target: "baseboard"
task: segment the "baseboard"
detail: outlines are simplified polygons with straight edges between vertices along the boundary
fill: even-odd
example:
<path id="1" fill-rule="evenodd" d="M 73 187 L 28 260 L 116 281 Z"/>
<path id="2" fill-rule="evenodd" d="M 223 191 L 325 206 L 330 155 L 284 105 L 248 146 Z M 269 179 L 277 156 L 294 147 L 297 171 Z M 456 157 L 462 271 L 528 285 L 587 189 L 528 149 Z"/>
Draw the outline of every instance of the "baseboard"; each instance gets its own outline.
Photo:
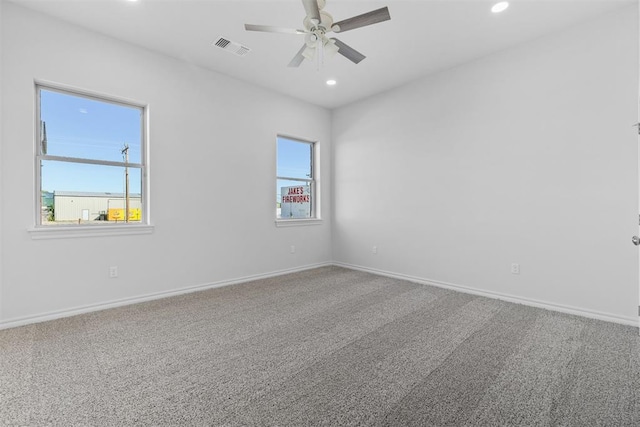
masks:
<path id="1" fill-rule="evenodd" d="M 462 292 L 530 306 L 549 310 L 564 313 L 631 326 L 638 327 L 638 319 L 633 317 L 628 317 L 565 305 L 527 298 L 496 292 L 482 290 L 456 284 L 423 278 L 371 268 L 346 263 L 334 262 L 333 265 L 398 279 L 454 290 Z"/>
<path id="2" fill-rule="evenodd" d="M 0 330 L 12 328 L 87 313 L 150 301 L 199 291 L 244 283 L 257 280 L 269 278 L 302 271 L 333 265 L 333 263 L 327 262 L 288 269 L 280 270 L 233 279 L 198 285 L 134 297 L 110 301 L 103 303 L 93 304 L 31 316 L 11 319 L 4 321 L 0 321 Z"/>
<path id="3" fill-rule="evenodd" d="M 458 291 L 559 312 L 636 327 L 638 326 L 638 319 L 631 317 L 627 317 L 538 300 L 490 291 L 482 290 L 461 285 L 392 272 L 340 262 L 327 262 L 248 276 L 156 293 L 95 304 L 88 305 L 30 316 L 0 321 L 0 330 L 53 320 L 66 317 L 139 303 L 216 288 L 244 283 L 248 282 L 332 265 L 379 275 Z"/>

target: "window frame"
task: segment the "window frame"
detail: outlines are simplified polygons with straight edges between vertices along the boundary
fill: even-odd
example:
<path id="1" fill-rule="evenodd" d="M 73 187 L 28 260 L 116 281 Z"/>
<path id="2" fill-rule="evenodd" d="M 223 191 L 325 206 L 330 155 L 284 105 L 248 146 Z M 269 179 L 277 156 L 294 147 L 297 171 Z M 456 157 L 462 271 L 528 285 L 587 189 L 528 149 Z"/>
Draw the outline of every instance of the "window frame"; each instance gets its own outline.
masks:
<path id="1" fill-rule="evenodd" d="M 27 231 L 32 232 L 32 238 L 37 239 L 63 237 L 135 234 L 146 234 L 153 231 L 150 220 L 149 185 L 148 138 L 148 104 L 127 99 L 49 82 L 35 80 L 34 84 L 35 94 L 35 123 L 34 160 L 35 180 L 34 191 L 35 195 L 33 227 Z M 123 162 L 85 158 L 81 158 L 44 154 L 42 148 L 41 103 L 41 90 L 59 93 L 65 95 L 80 97 L 99 102 L 108 103 L 120 106 L 139 109 L 141 114 L 140 129 L 141 134 L 140 163 Z M 133 223 L 128 223 L 80 224 L 66 224 L 46 225 L 42 223 L 42 179 L 41 166 L 43 161 L 53 161 L 80 164 L 105 166 L 126 167 L 138 169 L 141 177 L 140 190 L 140 199 L 142 203 L 141 221 Z"/>
<path id="2" fill-rule="evenodd" d="M 293 136 L 286 134 L 277 134 L 276 141 L 275 182 L 276 186 L 275 191 L 276 197 L 278 193 L 278 180 L 284 180 L 305 183 L 309 184 L 311 198 L 310 203 L 310 217 L 304 218 L 286 218 L 278 217 L 277 208 L 275 213 L 276 219 L 276 226 L 280 227 L 284 226 L 307 225 L 312 225 L 319 224 L 321 220 L 320 213 L 320 195 L 318 179 L 319 163 L 319 141 Z M 279 144 L 278 140 L 282 138 L 291 141 L 300 143 L 309 144 L 311 157 L 310 162 L 310 178 L 297 178 L 278 175 L 278 150 Z"/>

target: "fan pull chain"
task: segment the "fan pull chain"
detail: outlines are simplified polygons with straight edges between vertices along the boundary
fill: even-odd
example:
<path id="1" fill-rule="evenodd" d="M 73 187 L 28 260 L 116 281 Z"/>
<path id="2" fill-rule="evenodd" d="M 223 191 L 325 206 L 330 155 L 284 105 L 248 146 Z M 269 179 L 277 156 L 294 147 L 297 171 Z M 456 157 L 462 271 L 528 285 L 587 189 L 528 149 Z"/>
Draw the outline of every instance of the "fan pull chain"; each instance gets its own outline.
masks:
<path id="1" fill-rule="evenodd" d="M 322 38 L 319 38 L 317 43 L 318 47 L 318 58 L 317 71 L 321 71 L 320 70 L 324 64 L 324 44 Z"/>

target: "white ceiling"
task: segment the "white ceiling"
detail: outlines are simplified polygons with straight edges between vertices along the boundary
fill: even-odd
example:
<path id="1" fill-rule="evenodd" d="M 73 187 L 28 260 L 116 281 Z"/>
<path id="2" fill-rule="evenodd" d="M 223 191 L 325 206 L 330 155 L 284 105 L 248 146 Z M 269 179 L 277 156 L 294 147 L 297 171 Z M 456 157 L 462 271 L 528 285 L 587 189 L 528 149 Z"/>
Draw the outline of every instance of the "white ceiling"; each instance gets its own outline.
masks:
<path id="1" fill-rule="evenodd" d="M 339 34 L 341 40 L 367 56 L 358 66 L 338 54 L 318 69 L 317 64 L 306 61 L 298 68 L 288 68 L 287 64 L 302 46 L 304 36 L 244 31 L 244 23 L 271 25 L 290 28 L 301 28 L 305 12 L 300 0 L 257 1 L 237 0 L 138 0 L 9 0 L 18 4 L 113 37 L 327 108 L 335 108 L 392 88 L 433 72 L 449 68 L 512 46 L 540 37 L 621 7 L 633 4 L 637 0 L 511 0 L 509 9 L 500 14 L 491 14 L 490 7 L 499 0 L 393 0 L 379 1 L 357 0 L 328 0 L 325 9 L 337 21 L 385 6 L 389 7 L 392 20 Z M 253 49 L 247 56 L 239 57 L 211 44 L 221 36 Z M 328 88 L 324 82 L 329 78 L 337 79 L 338 85 Z"/>

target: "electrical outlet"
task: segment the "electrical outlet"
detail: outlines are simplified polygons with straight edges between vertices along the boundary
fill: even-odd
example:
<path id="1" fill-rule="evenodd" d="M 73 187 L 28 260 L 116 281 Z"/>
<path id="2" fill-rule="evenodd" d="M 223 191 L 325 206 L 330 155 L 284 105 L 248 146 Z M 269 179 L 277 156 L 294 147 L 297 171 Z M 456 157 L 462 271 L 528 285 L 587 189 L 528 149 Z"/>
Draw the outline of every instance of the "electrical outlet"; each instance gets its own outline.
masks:
<path id="1" fill-rule="evenodd" d="M 293 254 L 296 252 L 296 249 L 294 245 L 291 245 L 290 248 L 290 253 Z"/>
<path id="2" fill-rule="evenodd" d="M 520 274 L 520 265 L 517 263 L 512 263 L 511 266 L 511 273 L 514 274 Z"/>
<path id="3" fill-rule="evenodd" d="M 109 269 L 109 277 L 112 278 L 117 278 L 118 276 L 118 267 L 116 266 L 111 266 Z"/>
<path id="4" fill-rule="evenodd" d="M 377 254 L 378 253 L 378 249 L 377 246 L 373 246 L 372 248 L 372 252 L 373 254 Z"/>

